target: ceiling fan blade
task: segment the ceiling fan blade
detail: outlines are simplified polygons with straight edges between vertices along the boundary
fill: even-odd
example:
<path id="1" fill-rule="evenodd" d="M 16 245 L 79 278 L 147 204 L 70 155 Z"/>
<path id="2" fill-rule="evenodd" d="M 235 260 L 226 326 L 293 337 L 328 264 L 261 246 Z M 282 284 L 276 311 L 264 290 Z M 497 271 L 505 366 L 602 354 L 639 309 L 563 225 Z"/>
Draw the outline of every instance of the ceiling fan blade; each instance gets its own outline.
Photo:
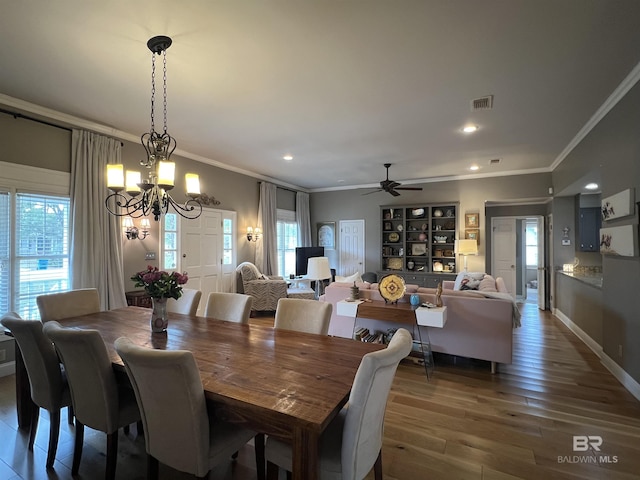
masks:
<path id="1" fill-rule="evenodd" d="M 391 181 L 388 186 L 388 188 L 395 188 L 401 186 L 401 183 L 400 183 L 396 181 Z"/>
<path id="2" fill-rule="evenodd" d="M 419 191 L 424 189 L 421 187 L 395 187 L 395 189 L 400 190 L 414 190 Z"/>
<path id="3" fill-rule="evenodd" d="M 378 189 L 368 192 L 363 193 L 362 195 L 367 195 L 380 192 L 384 190 L 382 189 Z"/>
<path id="4" fill-rule="evenodd" d="M 394 196 L 399 196 L 400 194 L 400 193 L 393 189 L 389 190 L 388 189 L 388 193 L 389 193 Z"/>

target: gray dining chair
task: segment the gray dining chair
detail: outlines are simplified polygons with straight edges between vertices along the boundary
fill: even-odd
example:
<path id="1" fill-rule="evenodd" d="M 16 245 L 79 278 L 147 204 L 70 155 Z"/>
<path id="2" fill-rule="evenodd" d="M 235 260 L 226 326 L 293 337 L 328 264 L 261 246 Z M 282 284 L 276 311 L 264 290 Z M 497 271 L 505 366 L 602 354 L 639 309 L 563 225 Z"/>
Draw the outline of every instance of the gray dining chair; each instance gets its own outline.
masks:
<path id="1" fill-rule="evenodd" d="M 384 417 L 388 396 L 399 362 L 410 353 L 412 346 L 412 335 L 405 329 L 400 328 L 396 331 L 387 348 L 367 354 L 363 357 L 355 377 L 348 403 L 322 434 L 319 443 L 320 457 L 319 455 L 320 480 L 363 480 L 373 467 L 375 479 L 382 480 L 382 457 L 381 453 Z M 267 480 L 277 480 L 280 466 L 290 472 L 292 468 L 292 460 L 291 445 L 269 436 L 266 442 L 265 454 L 267 462 Z"/>
<path id="2" fill-rule="evenodd" d="M 72 469 L 72 475 L 78 475 L 84 440 L 84 426 L 107 433 L 107 453 L 105 479 L 110 480 L 115 478 L 117 458 L 118 429 L 138 422 L 141 418 L 133 390 L 129 385 L 119 384 L 116 378 L 108 352 L 100 334 L 97 330 L 87 330 L 64 328 L 56 321 L 50 321 L 44 324 L 44 333 L 54 344 L 61 358 L 67 373 L 76 420 L 75 439 Z"/>
<path id="3" fill-rule="evenodd" d="M 191 315 L 191 316 L 196 315 L 199 304 L 202 294 L 201 290 L 189 289 L 182 289 L 182 296 L 177 300 L 170 297 L 167 301 L 167 311 L 180 314 Z"/>
<path id="4" fill-rule="evenodd" d="M 253 298 L 249 295 L 234 293 L 211 292 L 208 297 L 204 315 L 206 317 L 238 323 L 248 323 L 250 316 Z"/>
<path id="5" fill-rule="evenodd" d="M 37 296 L 36 301 L 40 314 L 40 318 L 43 323 L 49 321 L 89 314 L 101 311 L 99 295 L 97 289 L 93 288 L 85 288 L 56 293 Z"/>
<path id="6" fill-rule="evenodd" d="M 136 395 L 142 416 L 147 456 L 147 479 L 157 479 L 160 462 L 182 472 L 189 473 L 204 479 L 212 467 L 229 458 L 254 437 L 257 473 L 259 479 L 264 479 L 264 436 L 235 424 L 228 423 L 216 418 L 212 411 L 208 408 L 198 367 L 192 353 L 185 350 L 162 351 L 137 346 L 124 336 L 115 340 L 115 348 L 123 361 Z"/>
<path id="7" fill-rule="evenodd" d="M 331 303 L 307 299 L 282 298 L 278 302 L 275 314 L 274 327 L 277 329 L 284 329 L 316 334 L 327 335 L 333 307 Z"/>
<path id="8" fill-rule="evenodd" d="M 32 452 L 37 429 L 40 407 L 49 412 L 50 423 L 49 442 L 46 464 L 47 469 L 53 467 L 56 454 L 59 435 L 60 417 L 60 409 L 71 405 L 69 386 L 52 343 L 47 339 L 43 332 L 43 324 L 38 320 L 24 320 L 17 314 L 12 312 L 6 314 L 0 319 L 0 323 L 10 330 L 17 343 L 23 358 L 29 381 L 31 397 L 35 405 L 32 411 L 28 449 Z"/>

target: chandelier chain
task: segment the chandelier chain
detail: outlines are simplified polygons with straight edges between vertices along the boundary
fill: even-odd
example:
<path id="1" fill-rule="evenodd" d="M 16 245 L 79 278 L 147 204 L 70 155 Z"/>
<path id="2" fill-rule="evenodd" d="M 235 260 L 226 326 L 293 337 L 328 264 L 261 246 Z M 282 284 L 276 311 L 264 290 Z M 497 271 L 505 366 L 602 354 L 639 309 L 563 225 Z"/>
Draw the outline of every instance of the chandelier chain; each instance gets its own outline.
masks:
<path id="1" fill-rule="evenodd" d="M 151 80 L 152 78 L 151 99 L 151 132 L 155 132 L 154 125 L 155 98 L 155 55 L 152 51 L 152 73 Z M 166 103 L 166 89 L 165 91 L 165 105 Z M 166 125 L 166 118 L 165 123 Z"/>
<path id="2" fill-rule="evenodd" d="M 167 71 L 166 64 L 167 66 L 166 59 L 166 48 L 163 52 L 163 102 L 164 124 L 164 133 L 167 133 L 167 77 L 166 73 Z"/>

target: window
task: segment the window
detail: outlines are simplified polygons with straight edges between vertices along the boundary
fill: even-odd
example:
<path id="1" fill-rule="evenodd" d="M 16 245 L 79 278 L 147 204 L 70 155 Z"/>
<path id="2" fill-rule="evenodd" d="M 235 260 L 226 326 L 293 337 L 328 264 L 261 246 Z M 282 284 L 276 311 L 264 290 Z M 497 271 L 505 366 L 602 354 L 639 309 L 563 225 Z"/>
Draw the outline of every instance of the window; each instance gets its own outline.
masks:
<path id="1" fill-rule="evenodd" d="M 68 197 L 22 193 L 5 190 L 0 193 L 0 243 L 0 311 L 15 311 L 25 319 L 39 319 L 39 313 L 36 303 L 36 297 L 42 294 L 67 291 L 70 287 L 69 248 L 69 229 L 70 207 Z"/>
<path id="2" fill-rule="evenodd" d="M 298 245 L 298 229 L 294 211 L 284 210 L 278 209 L 277 214 L 277 242 L 278 264 L 278 275 L 285 277 L 295 273 L 296 262 L 295 255 L 295 249 Z"/>
<path id="3" fill-rule="evenodd" d="M 537 223 L 526 223 L 525 230 L 526 259 L 526 265 L 529 267 L 538 266 L 538 242 Z"/>
<path id="4" fill-rule="evenodd" d="M 223 218 L 222 224 L 223 226 L 223 257 L 222 261 L 223 265 L 232 265 L 234 262 L 234 255 L 233 247 L 234 249 L 233 238 L 233 218 Z"/>
<path id="5" fill-rule="evenodd" d="M 173 213 L 166 213 L 163 218 L 163 250 L 162 269 L 172 271 L 177 269 L 178 261 L 178 221 L 177 214 Z"/>

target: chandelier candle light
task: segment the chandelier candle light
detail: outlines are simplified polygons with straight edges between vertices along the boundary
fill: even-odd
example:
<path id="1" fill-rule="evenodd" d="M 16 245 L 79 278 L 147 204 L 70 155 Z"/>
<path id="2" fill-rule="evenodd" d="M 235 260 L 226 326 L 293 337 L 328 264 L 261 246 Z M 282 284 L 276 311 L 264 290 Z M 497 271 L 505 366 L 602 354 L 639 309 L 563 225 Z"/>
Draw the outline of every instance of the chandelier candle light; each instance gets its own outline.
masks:
<path id="1" fill-rule="evenodd" d="M 194 219 L 202 214 L 202 206 L 196 199 L 200 194 L 199 176 L 190 172 L 185 175 L 187 196 L 191 197 L 182 205 L 175 201 L 167 192 L 174 188 L 175 163 L 169 159 L 177 145 L 175 139 L 168 134 L 167 127 L 166 63 L 166 51 L 172 44 L 171 38 L 166 36 L 155 36 L 146 43 L 152 54 L 151 128 L 141 136 L 141 142 L 146 152 L 146 157 L 139 163 L 150 170 L 148 179 L 142 180 L 140 172 L 127 170 L 125 178 L 123 164 L 107 164 L 107 186 L 113 192 L 106 198 L 105 205 L 111 214 L 119 216 L 129 216 L 135 218 L 152 214 L 155 221 L 159 221 L 161 215 L 167 213 L 170 205 L 183 218 Z M 164 124 L 163 133 L 156 132 L 154 123 L 155 103 L 155 56 L 163 54 L 163 104 Z M 111 208 L 112 198 L 117 208 Z M 127 195 L 121 194 L 123 189 Z"/>

